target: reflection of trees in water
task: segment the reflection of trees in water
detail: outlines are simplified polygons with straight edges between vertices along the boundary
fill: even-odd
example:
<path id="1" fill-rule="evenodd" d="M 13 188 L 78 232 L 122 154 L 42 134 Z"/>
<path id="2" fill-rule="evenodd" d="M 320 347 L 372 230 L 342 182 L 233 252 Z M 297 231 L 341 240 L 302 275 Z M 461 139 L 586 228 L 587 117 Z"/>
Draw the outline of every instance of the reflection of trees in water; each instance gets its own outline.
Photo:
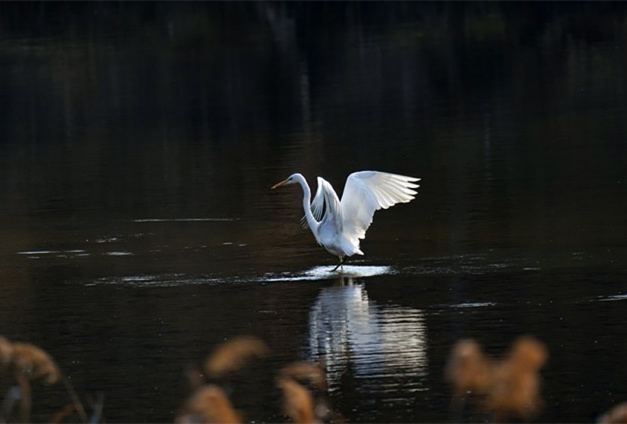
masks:
<path id="1" fill-rule="evenodd" d="M 409 392 L 426 389 L 422 382 L 427 375 L 427 350 L 426 330 L 423 311 L 417 309 L 378 305 L 370 300 L 363 284 L 354 284 L 349 280 L 348 284 L 329 287 L 322 290 L 310 311 L 310 359 L 322 361 L 326 366 L 330 392 L 336 391 L 349 380 L 359 379 L 359 390 L 371 392 L 396 391 Z"/>
<path id="2" fill-rule="evenodd" d="M 32 65 L 32 60 L 42 60 L 42 73 L 6 75 L 11 80 L 28 79 L 16 86 L 48 95 L 51 102 L 59 102 L 54 112 L 89 121 L 103 115 L 114 120 L 128 113 L 145 131 L 186 119 L 195 140 L 235 141 L 242 135 L 275 128 L 300 129 L 310 113 L 309 105 L 301 105 L 304 97 L 314 103 L 313 111 L 330 114 L 324 118 L 331 120 L 343 115 L 354 120 L 364 116 L 362 107 L 320 107 L 335 103 L 355 105 L 365 104 L 388 120 L 416 118 L 416 108 L 423 114 L 434 115 L 445 97 L 459 98 L 461 90 L 479 93 L 487 87 L 507 98 L 508 81 L 517 77 L 520 84 L 536 64 L 525 55 L 539 50 L 549 66 L 569 64 L 564 48 L 610 41 L 624 43 L 627 7 L 623 2 L 561 4 L 496 2 L 474 3 L 296 2 L 267 2 L 224 4 L 131 3 L 75 4 L 15 3 L 4 4 L 0 32 L 7 41 L 20 36 L 20 45 L 3 44 L 6 57 Z M 393 95 L 398 101 L 385 103 L 385 97 Z M 303 93 L 303 79 L 307 80 L 308 90 Z"/>
<path id="3" fill-rule="evenodd" d="M 545 206 L 582 196 L 572 178 L 586 173 L 590 186 L 609 188 L 622 174 L 624 158 L 622 110 L 627 109 L 627 86 L 624 82 L 627 2 L 518 3 L 362 2 L 146 3 L 140 2 L 58 3 L 13 2 L 4 4 L 0 20 L 4 65 L 0 70 L 0 125 L 6 137 L 0 142 L 0 201 L 13 216 L 76 215 L 87 210 L 90 223 L 141 217 L 238 216 L 263 202 L 259 195 L 260 175 L 280 168 L 324 175 L 338 182 L 348 172 L 377 163 L 380 167 L 425 178 L 446 197 L 425 208 L 450 221 L 432 223 L 432 240 L 447 237 L 445 233 L 466 234 L 466 217 L 477 208 L 488 223 L 469 238 L 507 239 L 510 228 L 490 224 L 530 221 L 509 238 L 517 240 L 540 221 L 542 233 L 556 227 L 544 217 L 559 216 L 565 228 L 582 227 L 579 217 L 570 215 L 571 207 L 555 211 Z M 526 195 L 533 199 L 521 207 L 509 199 L 523 199 Z M 597 169 L 615 173 L 613 180 L 604 179 Z M 620 212 L 607 228 L 619 227 Z M 606 198 L 620 198 L 623 193 L 610 192 Z"/>

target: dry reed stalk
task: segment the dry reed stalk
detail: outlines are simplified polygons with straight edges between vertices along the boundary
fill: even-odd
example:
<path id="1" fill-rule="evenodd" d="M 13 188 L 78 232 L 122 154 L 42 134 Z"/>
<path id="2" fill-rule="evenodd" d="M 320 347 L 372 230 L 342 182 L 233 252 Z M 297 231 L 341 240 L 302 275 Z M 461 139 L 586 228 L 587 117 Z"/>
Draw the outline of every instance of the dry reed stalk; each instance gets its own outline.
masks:
<path id="1" fill-rule="evenodd" d="M 177 422 L 183 423 L 190 422 L 196 422 L 199 418 L 204 423 L 236 424 L 241 422 L 241 420 L 228 398 L 220 387 L 213 385 L 205 385 L 196 391 L 185 404 L 184 413 L 177 418 Z"/>
<path id="2" fill-rule="evenodd" d="M 69 381 L 63 377 L 62 373 L 58 366 L 51 356 L 42 349 L 30 343 L 18 342 L 11 343 L 5 338 L 0 335 L 0 362 L 9 362 L 13 365 L 15 373 L 15 377 L 21 392 L 20 401 L 21 412 L 23 421 L 28 421 L 32 404 L 31 392 L 32 394 L 31 382 L 38 379 L 42 379 L 44 384 L 48 385 L 56 383 L 61 379 L 71 399 L 74 408 L 83 422 L 87 422 L 88 419 L 82 404 Z"/>
<path id="3" fill-rule="evenodd" d="M 62 381 L 73 405 L 75 410 L 83 422 L 88 422 L 88 418 L 82 403 L 75 390 L 73 386 L 67 378 L 62 378 Z"/>
<path id="4" fill-rule="evenodd" d="M 321 391 L 327 391 L 327 385 L 326 372 L 320 365 L 306 362 L 292 362 L 281 369 L 279 373 L 279 378 L 285 378 L 290 377 L 298 381 L 305 381 L 310 383 L 317 389 Z"/>
<path id="5" fill-rule="evenodd" d="M 485 355 L 479 343 L 471 339 L 462 339 L 456 343 L 450 355 L 445 370 L 445 380 L 453 386 L 453 393 L 452 406 L 459 409 L 468 395 L 477 395 L 481 396 L 486 394 L 492 382 L 494 363 L 490 358 Z"/>
<path id="6" fill-rule="evenodd" d="M 49 424 L 57 424 L 61 422 L 71 414 L 75 411 L 75 407 L 73 403 L 71 403 L 64 406 L 56 412 L 54 414 L 51 418 L 49 422 Z"/>
<path id="7" fill-rule="evenodd" d="M 6 338 L 0 335 L 0 366 L 5 366 L 10 362 L 12 355 L 13 350 L 11 342 Z"/>
<path id="8" fill-rule="evenodd" d="M 470 339 L 460 340 L 453 348 L 445 371 L 446 379 L 453 387 L 452 406 L 458 408 L 462 406 L 468 394 L 477 394 L 484 409 L 492 414 L 494 421 L 498 422 L 510 418 L 530 419 L 540 411 L 542 404 L 540 393 L 541 380 L 539 370 L 547 360 L 548 353 L 543 343 L 530 336 L 521 336 L 514 341 L 507 356 L 499 362 L 486 356 L 478 342 Z"/>
<path id="9" fill-rule="evenodd" d="M 278 376 L 279 379 L 292 379 L 303 386 L 310 391 L 314 407 L 314 413 L 315 419 L 319 422 L 325 422 L 332 421 L 337 422 L 340 418 L 339 414 L 334 414 L 329 405 L 328 395 L 327 390 L 328 386 L 325 369 L 319 364 L 304 362 L 292 362 L 281 369 Z"/>
<path id="10" fill-rule="evenodd" d="M 53 384 L 59 381 L 61 377 L 61 373 L 59 368 L 50 355 L 40 348 L 29 343 L 15 342 L 12 345 L 12 360 L 17 372 L 31 381 L 37 379 L 41 378 L 45 384 Z"/>
<path id="11" fill-rule="evenodd" d="M 194 367 L 186 370 L 185 375 L 192 391 L 200 388 L 205 382 L 204 375 L 198 368 Z"/>
<path id="12" fill-rule="evenodd" d="M 45 384 L 52 384 L 58 382 L 61 377 L 60 370 L 50 355 L 38 347 L 29 343 L 15 342 L 12 345 L 12 352 L 11 359 L 15 369 L 15 377 L 20 389 L 21 394 L 20 401 L 21 419 L 25 422 L 30 422 L 30 413 L 32 406 L 32 394 L 31 381 L 41 378 Z"/>
<path id="13" fill-rule="evenodd" d="M 32 406 L 32 390 L 31 386 L 30 381 L 27 377 L 20 373 L 16 371 L 16 378 L 20 392 L 20 408 L 21 420 L 26 423 L 30 422 L 30 413 Z"/>
<path id="14" fill-rule="evenodd" d="M 284 413 L 290 417 L 296 424 L 310 424 L 319 422 L 315 419 L 314 404 L 311 393 L 303 386 L 290 378 L 279 378 L 276 385 L 283 391 L 284 397 Z"/>
<path id="15" fill-rule="evenodd" d="M 597 423 L 602 424 L 616 424 L 627 423 L 627 402 L 624 402 L 615 406 L 609 410 L 598 419 Z"/>
<path id="16" fill-rule="evenodd" d="M 221 344 L 216 349 L 206 360 L 204 364 L 204 368 L 208 377 L 217 378 L 222 376 L 230 372 L 238 370 L 242 368 L 251 357 L 263 357 L 268 355 L 270 351 L 267 345 L 261 340 L 252 336 L 239 336 Z"/>
<path id="17" fill-rule="evenodd" d="M 486 409 L 494 414 L 494 420 L 500 422 L 509 418 L 519 418 L 527 420 L 535 416 L 540 410 L 543 404 L 540 394 L 541 378 L 539 374 L 539 370 L 547 360 L 548 354 L 544 344 L 531 336 L 521 336 L 515 340 L 508 355 L 495 369 L 492 382 L 486 401 Z"/>
<path id="18" fill-rule="evenodd" d="M 524 335 L 518 337 L 513 344 L 510 352 L 509 359 L 517 364 L 521 369 L 532 370 L 538 370 L 545 364 L 548 358 L 548 352 L 545 345 L 537 339 L 528 335 Z"/>

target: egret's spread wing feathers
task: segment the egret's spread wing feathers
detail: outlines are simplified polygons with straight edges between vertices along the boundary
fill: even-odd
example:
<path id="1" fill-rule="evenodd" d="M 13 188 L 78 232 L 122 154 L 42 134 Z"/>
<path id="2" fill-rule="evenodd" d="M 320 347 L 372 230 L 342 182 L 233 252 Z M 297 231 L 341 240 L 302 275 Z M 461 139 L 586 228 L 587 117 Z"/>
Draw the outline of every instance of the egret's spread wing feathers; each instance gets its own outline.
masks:
<path id="1" fill-rule="evenodd" d="M 341 233 L 343 225 L 341 203 L 336 193 L 331 184 L 322 178 L 318 176 L 318 184 L 320 188 L 321 186 L 324 199 L 324 215 L 322 218 L 323 221 L 332 221 L 334 226 L 338 233 Z"/>
<path id="2" fill-rule="evenodd" d="M 414 189 L 419 188 L 419 184 L 413 184 L 421 179 L 376 171 L 353 172 L 347 179 L 341 201 L 341 210 L 344 230 L 347 235 L 361 239 L 365 237 L 366 231 L 372 222 L 374 213 L 381 208 L 385 209 L 398 203 L 406 203 L 412 200 L 417 193 Z"/>
<path id="3" fill-rule="evenodd" d="M 325 208 L 324 201 L 323 186 L 320 182 L 321 177 L 318 177 L 318 185 L 316 193 L 313 200 L 310 205 L 312 213 L 314 217 L 317 221 L 321 221 Z M 307 222 L 306 216 L 301 217 L 301 225 L 303 229 L 307 229 L 309 226 Z"/>

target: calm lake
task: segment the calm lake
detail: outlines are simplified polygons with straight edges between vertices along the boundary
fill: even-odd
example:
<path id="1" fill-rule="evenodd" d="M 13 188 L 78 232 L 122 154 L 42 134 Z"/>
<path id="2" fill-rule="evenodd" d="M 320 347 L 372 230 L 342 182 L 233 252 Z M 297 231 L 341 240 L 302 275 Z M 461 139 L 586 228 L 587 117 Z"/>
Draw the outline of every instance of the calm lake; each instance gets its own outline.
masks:
<path id="1" fill-rule="evenodd" d="M 271 368 L 299 359 L 325 364 L 332 407 L 349 422 L 448 422 L 451 389 L 444 380 L 444 368 L 453 344 L 461 338 L 476 338 L 490 355 L 502 355 L 516 336 L 529 333 L 545 343 L 551 357 L 542 370 L 544 407 L 536 422 L 593 422 L 604 411 L 627 398 L 627 6 L 623 3 L 410 3 L 406 2 L 62 3 L 13 2 L 0 6 L 0 335 L 33 343 L 51 353 L 85 402 L 104 394 L 104 418 L 109 422 L 172 422 L 189 393 L 186 374 L 220 343 L 238 335 L 258 335 L 272 349 Z M 326 178 L 340 194 L 348 173 L 368 168 L 423 178 L 416 200 L 377 213 L 361 247 L 365 254 L 350 261 L 343 274 L 329 272 L 337 263 L 300 224 L 303 193 L 298 185 L 270 191 L 272 185 L 300 171 L 314 188 L 316 175 Z M 271 381 L 251 377 L 235 404 L 250 422 L 284 421 Z M 35 388 L 33 406 L 34 420 L 45 421 L 69 400 L 61 387 Z M 0 400 L 11 384 L 11 375 L 0 370 Z M 485 419 L 469 412 L 468 421 Z"/>

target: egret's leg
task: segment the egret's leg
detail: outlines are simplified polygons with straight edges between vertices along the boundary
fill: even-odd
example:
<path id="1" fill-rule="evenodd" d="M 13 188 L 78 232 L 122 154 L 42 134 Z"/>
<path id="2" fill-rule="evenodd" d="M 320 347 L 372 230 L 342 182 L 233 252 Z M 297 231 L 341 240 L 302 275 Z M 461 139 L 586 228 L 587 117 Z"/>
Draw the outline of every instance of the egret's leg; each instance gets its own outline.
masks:
<path id="1" fill-rule="evenodd" d="M 343 256 L 345 257 L 341 258 L 341 262 L 331 271 L 333 272 L 337 271 L 338 268 L 342 267 L 343 270 L 342 264 L 343 265 L 348 260 L 348 256 Z"/>

